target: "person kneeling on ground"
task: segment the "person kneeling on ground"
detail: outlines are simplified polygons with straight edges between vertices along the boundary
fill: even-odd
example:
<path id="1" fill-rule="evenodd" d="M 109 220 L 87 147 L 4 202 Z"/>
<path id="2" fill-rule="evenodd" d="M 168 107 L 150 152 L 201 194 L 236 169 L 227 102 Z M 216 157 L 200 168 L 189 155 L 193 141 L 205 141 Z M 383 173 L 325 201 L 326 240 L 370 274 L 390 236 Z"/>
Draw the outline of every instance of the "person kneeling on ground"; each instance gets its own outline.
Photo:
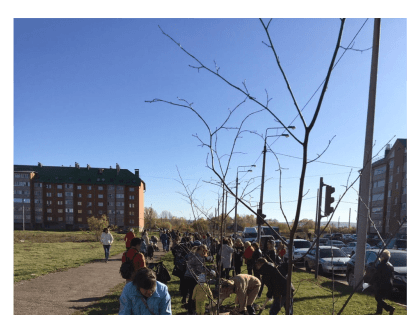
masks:
<path id="1" fill-rule="evenodd" d="M 223 300 L 229 297 L 232 293 L 236 293 L 236 299 L 239 306 L 239 310 L 240 314 L 245 314 L 245 305 L 249 315 L 256 315 L 255 311 L 252 305 L 255 300 L 257 296 L 261 286 L 261 282 L 257 277 L 250 275 L 240 274 L 233 277 L 229 280 L 221 279 L 221 290 L 220 299 L 223 303 Z"/>
<path id="2" fill-rule="evenodd" d="M 171 307 L 171 298 L 169 294 L 167 286 L 156 280 L 156 276 L 154 272 L 147 268 L 141 268 L 136 274 L 132 282 L 129 282 L 124 288 L 120 297 L 120 304 L 119 315 L 165 315 L 172 314 Z"/>
<path id="3" fill-rule="evenodd" d="M 264 283 L 268 289 L 267 295 L 267 299 L 273 298 L 273 303 L 269 313 L 269 315 L 276 315 L 281 309 L 285 304 L 286 300 L 287 288 L 287 283 L 286 279 L 287 275 L 287 264 L 283 263 L 277 267 L 272 263 L 267 262 L 266 258 L 260 258 L 256 261 L 255 266 L 261 276 Z M 294 291 L 293 284 L 292 286 L 292 292 Z"/>
<path id="4" fill-rule="evenodd" d="M 122 259 L 122 263 L 126 262 L 127 258 L 131 261 L 133 262 L 134 270 L 130 279 L 127 279 L 126 282 L 127 283 L 133 280 L 138 270 L 142 268 L 146 267 L 145 259 L 143 254 L 141 252 L 140 254 L 140 249 L 142 241 L 140 238 L 133 238 L 131 241 L 131 246 L 129 250 L 123 253 Z"/>

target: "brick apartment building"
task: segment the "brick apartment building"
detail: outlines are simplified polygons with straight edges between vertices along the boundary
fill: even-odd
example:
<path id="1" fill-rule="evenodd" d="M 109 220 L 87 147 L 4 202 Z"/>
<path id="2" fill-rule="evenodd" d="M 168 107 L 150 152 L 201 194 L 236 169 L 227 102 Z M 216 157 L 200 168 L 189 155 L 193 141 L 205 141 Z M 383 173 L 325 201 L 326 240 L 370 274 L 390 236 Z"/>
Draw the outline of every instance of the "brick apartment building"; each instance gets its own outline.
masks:
<path id="1" fill-rule="evenodd" d="M 371 190 L 370 201 L 371 217 L 379 232 L 383 235 L 394 234 L 398 226 L 398 222 L 407 216 L 407 139 L 397 139 L 392 148 L 388 145 L 385 151 L 385 157 L 372 163 Z M 404 224 L 397 234 L 407 234 L 407 224 Z M 369 226 L 369 233 L 375 233 L 375 229 L 371 223 Z"/>
<path id="2" fill-rule="evenodd" d="M 140 178 L 138 169 L 133 173 L 126 169 L 121 169 L 117 163 L 115 169 L 111 168 L 107 169 L 103 168 L 82 167 L 76 162 L 74 167 L 54 166 L 44 166 L 39 162 L 38 166 L 24 165 L 14 165 L 14 229 L 22 229 L 23 221 L 26 229 L 63 229 L 74 230 L 88 227 L 87 220 L 90 216 L 101 217 L 104 213 L 108 216 L 110 224 L 126 228 L 130 227 L 144 229 L 144 199 L 145 183 Z"/>

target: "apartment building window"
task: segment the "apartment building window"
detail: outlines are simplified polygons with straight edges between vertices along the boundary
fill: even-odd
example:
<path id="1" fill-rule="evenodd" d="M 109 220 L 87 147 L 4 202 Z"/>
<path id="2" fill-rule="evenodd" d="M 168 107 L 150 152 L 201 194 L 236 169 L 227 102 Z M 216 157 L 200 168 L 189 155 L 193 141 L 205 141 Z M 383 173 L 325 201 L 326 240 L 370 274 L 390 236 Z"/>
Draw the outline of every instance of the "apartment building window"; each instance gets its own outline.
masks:
<path id="1" fill-rule="evenodd" d="M 114 194 L 108 194 L 108 198 L 110 198 L 110 199 L 114 197 Z"/>
<path id="2" fill-rule="evenodd" d="M 29 178 L 29 174 L 22 174 L 21 177 L 24 178 Z"/>
<path id="3" fill-rule="evenodd" d="M 62 205 L 63 203 L 63 201 L 57 201 L 58 206 L 59 205 Z M 47 203 L 48 205 L 48 200 Z"/>
<path id="4" fill-rule="evenodd" d="M 402 203 L 402 211 L 406 211 L 407 209 L 407 204 L 406 203 Z"/>
<path id="5" fill-rule="evenodd" d="M 57 185 L 57 189 L 62 189 L 62 185 Z"/>
<path id="6" fill-rule="evenodd" d="M 384 198 L 384 194 L 374 194 L 372 197 L 372 201 L 374 201 L 383 200 Z"/>
<path id="7" fill-rule="evenodd" d="M 41 191 L 36 191 L 35 190 L 34 195 L 39 196 L 41 195 Z"/>
<path id="8" fill-rule="evenodd" d="M 108 210 L 108 214 L 115 214 L 115 210 Z"/>
<path id="9" fill-rule="evenodd" d="M 78 212 L 80 214 L 82 214 L 82 210 L 79 209 Z"/>
<path id="10" fill-rule="evenodd" d="M 34 187 L 42 187 L 42 183 L 34 183 Z"/>
<path id="11" fill-rule="evenodd" d="M 82 189 L 82 187 L 83 186 L 79 185 L 78 184 L 77 189 L 81 190 L 79 189 Z"/>
<path id="12" fill-rule="evenodd" d="M 124 202 L 118 202 L 117 201 L 116 206 L 124 206 Z"/>
<path id="13" fill-rule="evenodd" d="M 68 188 L 73 188 L 73 184 L 66 184 L 65 187 Z"/>
<path id="14" fill-rule="evenodd" d="M 41 202 L 41 200 L 39 199 L 34 199 L 34 203 L 36 204 L 40 204 Z"/>
<path id="15" fill-rule="evenodd" d="M 398 200 L 397 196 L 394 201 L 394 205 L 397 205 L 398 201 Z"/>
<path id="16" fill-rule="evenodd" d="M 30 182 L 14 182 L 14 186 L 30 186 Z"/>
<path id="17" fill-rule="evenodd" d="M 98 202 L 98 206 L 103 206 L 103 202 Z"/>
<path id="18" fill-rule="evenodd" d="M 92 202 L 87 202 L 87 206 L 92 206 Z"/>
<path id="19" fill-rule="evenodd" d="M 114 206 L 114 202 L 108 202 L 108 204 L 107 202 L 108 206 Z"/>
<path id="20" fill-rule="evenodd" d="M 38 222 L 41 222 L 42 220 L 42 216 L 35 216 L 35 220 Z"/>
<path id="21" fill-rule="evenodd" d="M 82 194 L 78 194 L 78 198 L 82 198 Z"/>
<path id="22" fill-rule="evenodd" d="M 131 220 L 130 218 L 129 222 L 130 224 L 134 224 L 134 220 Z"/>
<path id="23" fill-rule="evenodd" d="M 22 198 L 14 198 L 14 202 L 17 203 L 22 203 Z"/>
<path id="24" fill-rule="evenodd" d="M 67 205 L 72 205 L 73 204 L 73 200 L 66 200 L 65 203 Z"/>
<path id="25" fill-rule="evenodd" d="M 21 192 L 25 195 L 30 195 L 30 191 L 28 190 L 24 190 Z"/>
<path id="26" fill-rule="evenodd" d="M 78 222 L 82 222 L 82 218 L 78 218 Z"/>
<path id="27" fill-rule="evenodd" d="M 404 187 L 403 188 L 403 194 L 407 194 L 407 186 L 406 186 Z"/>
<path id="28" fill-rule="evenodd" d="M 82 206 L 82 202 L 78 201 L 80 202 L 77 202 L 77 204 L 78 206 Z"/>
<path id="29" fill-rule="evenodd" d="M 58 209 L 57 212 L 59 213 L 63 213 L 63 209 Z"/>
<path id="30" fill-rule="evenodd" d="M 15 173 L 14 176 L 16 178 L 20 178 L 21 176 L 21 174 L 17 173 Z"/>
<path id="31" fill-rule="evenodd" d="M 52 185 L 50 184 L 46 184 L 46 188 L 51 189 L 52 187 Z"/>
<path id="32" fill-rule="evenodd" d="M 48 208 L 47 211 L 47 213 L 52 213 L 52 209 L 50 208 Z"/>
<path id="33" fill-rule="evenodd" d="M 389 165 L 390 169 L 393 169 L 394 165 L 394 160 L 390 160 Z"/>
<path id="34" fill-rule="evenodd" d="M 98 194 L 98 198 L 103 198 L 103 194 Z"/>
<path id="35" fill-rule="evenodd" d="M 129 196 L 129 200 L 134 200 L 135 198 L 135 196 L 131 195 Z"/>
<path id="36" fill-rule="evenodd" d="M 401 173 L 400 172 L 400 167 L 398 165 L 397 170 L 397 174 Z"/>
<path id="37" fill-rule="evenodd" d="M 117 214 L 122 215 L 124 214 L 124 210 L 116 210 L 116 214 L 119 215 Z"/>
<path id="38" fill-rule="evenodd" d="M 88 198 L 92 198 L 92 194 L 88 194 Z"/>
<path id="39" fill-rule="evenodd" d="M 47 202 L 46 200 L 46 205 L 51 205 L 52 203 L 51 199 L 50 201 L 49 199 Z M 62 202 L 61 201 L 61 203 L 62 203 Z"/>
<path id="40" fill-rule="evenodd" d="M 52 217 L 47 217 L 48 222 L 49 221 L 52 221 Z"/>
<path id="41" fill-rule="evenodd" d="M 88 210 L 87 213 L 88 214 L 92 214 L 92 210 Z"/>
<path id="42" fill-rule="evenodd" d="M 399 184 L 397 181 L 395 184 L 395 189 L 399 189 Z"/>
<path id="43" fill-rule="evenodd" d="M 98 186 L 98 190 L 103 190 L 103 186 Z"/>
<path id="44" fill-rule="evenodd" d="M 134 187 L 130 187 L 129 190 L 130 192 L 134 192 L 134 190 L 135 192 Z"/>
<path id="45" fill-rule="evenodd" d="M 63 217 L 58 217 L 58 221 L 63 221 Z"/>
<path id="46" fill-rule="evenodd" d="M 87 190 L 91 190 L 93 188 L 91 186 L 87 186 Z"/>
<path id="47" fill-rule="evenodd" d="M 30 199 L 25 199 L 25 197 L 22 201 L 24 202 L 22 203 L 30 203 Z"/>
<path id="48" fill-rule="evenodd" d="M 102 209 L 101 211 L 100 209 L 98 212 L 99 215 L 102 215 L 103 213 Z"/>
<path id="49" fill-rule="evenodd" d="M 392 195 L 392 191 L 390 188 L 388 191 L 388 197 L 391 197 Z"/>
<path id="50" fill-rule="evenodd" d="M 62 197 L 64 195 L 61 193 L 57 193 L 57 197 Z"/>
<path id="51" fill-rule="evenodd" d="M 117 186 L 117 190 L 124 190 L 124 186 Z"/>
<path id="52" fill-rule="evenodd" d="M 108 190 L 114 190 L 115 189 L 114 185 L 108 185 Z"/>
<path id="53" fill-rule="evenodd" d="M 134 216 L 134 211 L 130 211 L 129 214 L 130 216 Z"/>
<path id="54" fill-rule="evenodd" d="M 116 198 L 124 198 L 124 194 L 116 194 Z"/>
<path id="55" fill-rule="evenodd" d="M 73 196 L 73 192 L 67 192 L 66 191 L 65 196 Z"/>
<path id="56" fill-rule="evenodd" d="M 130 208 L 134 208 L 135 206 L 135 204 L 131 204 L 130 202 L 129 207 Z"/>
<path id="57" fill-rule="evenodd" d="M 381 167 L 379 167 L 374 169 L 374 176 L 379 175 L 385 173 L 386 169 L 386 165 L 385 165 Z"/>
<path id="58" fill-rule="evenodd" d="M 393 179 L 393 175 L 389 175 L 389 183 L 392 183 Z"/>
<path id="59" fill-rule="evenodd" d="M 42 208 L 35 208 L 35 212 L 42 212 Z"/>
<path id="60" fill-rule="evenodd" d="M 65 211 L 67 213 L 73 213 L 73 208 L 66 208 Z"/>

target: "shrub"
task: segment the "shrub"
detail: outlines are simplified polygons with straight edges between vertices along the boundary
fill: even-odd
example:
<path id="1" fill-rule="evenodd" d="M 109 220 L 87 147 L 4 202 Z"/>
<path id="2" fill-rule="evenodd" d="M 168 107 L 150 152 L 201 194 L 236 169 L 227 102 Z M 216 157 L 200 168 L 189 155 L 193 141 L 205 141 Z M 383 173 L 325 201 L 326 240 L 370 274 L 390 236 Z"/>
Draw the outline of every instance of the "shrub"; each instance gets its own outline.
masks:
<path id="1" fill-rule="evenodd" d="M 99 241 L 100 239 L 101 234 L 104 228 L 108 227 L 109 225 L 109 221 L 106 215 L 105 214 L 101 216 L 103 217 L 97 218 L 93 217 L 93 216 L 88 218 L 88 224 L 90 231 L 94 232 L 96 239 L 96 241 Z"/>

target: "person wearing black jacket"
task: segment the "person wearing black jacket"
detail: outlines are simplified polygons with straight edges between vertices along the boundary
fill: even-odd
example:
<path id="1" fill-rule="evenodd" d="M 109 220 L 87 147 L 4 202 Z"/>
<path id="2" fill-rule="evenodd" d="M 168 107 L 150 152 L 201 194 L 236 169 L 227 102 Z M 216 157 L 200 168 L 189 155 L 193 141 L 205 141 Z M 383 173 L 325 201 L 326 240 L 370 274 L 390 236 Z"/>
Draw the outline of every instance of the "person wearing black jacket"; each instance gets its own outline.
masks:
<path id="1" fill-rule="evenodd" d="M 371 282 L 375 287 L 375 298 L 377 302 L 377 309 L 376 314 L 382 314 L 383 309 L 389 312 L 390 315 L 394 313 L 395 308 L 386 303 L 383 299 L 391 293 L 393 288 L 394 268 L 389 262 L 390 257 L 390 253 L 388 250 L 384 250 L 379 259 L 380 263 L 377 265 L 375 273 L 372 278 Z"/>
<path id="2" fill-rule="evenodd" d="M 273 303 L 270 310 L 269 315 L 276 315 L 281 309 L 285 304 L 286 300 L 287 288 L 287 282 L 286 280 L 288 269 L 287 263 L 283 263 L 276 267 L 275 264 L 269 262 L 264 258 L 259 258 L 255 264 L 256 268 L 262 277 L 262 280 L 268 289 L 267 298 L 273 298 Z M 292 285 L 292 290 L 294 290 L 293 287 Z"/>
<path id="3" fill-rule="evenodd" d="M 253 253 L 250 261 L 250 265 L 251 265 L 253 270 L 254 276 L 261 280 L 261 278 L 258 270 L 257 270 L 255 265 L 257 260 L 263 256 L 262 252 L 259 247 L 259 244 L 255 242 L 250 245 L 254 248 L 254 252 Z M 258 298 L 261 297 L 262 291 L 263 291 L 264 281 L 261 281 L 261 285 L 260 290 L 258 294 Z"/>
<path id="4" fill-rule="evenodd" d="M 237 275 L 241 273 L 241 268 L 243 264 L 243 260 L 244 246 L 241 239 L 239 238 L 238 237 L 235 241 L 234 248 L 233 262 L 235 273 L 235 275 Z"/>
<path id="5" fill-rule="evenodd" d="M 273 263 L 277 265 L 278 263 L 278 256 L 277 256 L 275 251 L 274 242 L 272 241 L 268 241 L 267 244 L 267 251 L 265 255 L 265 259 L 266 258 L 268 262 Z"/>

